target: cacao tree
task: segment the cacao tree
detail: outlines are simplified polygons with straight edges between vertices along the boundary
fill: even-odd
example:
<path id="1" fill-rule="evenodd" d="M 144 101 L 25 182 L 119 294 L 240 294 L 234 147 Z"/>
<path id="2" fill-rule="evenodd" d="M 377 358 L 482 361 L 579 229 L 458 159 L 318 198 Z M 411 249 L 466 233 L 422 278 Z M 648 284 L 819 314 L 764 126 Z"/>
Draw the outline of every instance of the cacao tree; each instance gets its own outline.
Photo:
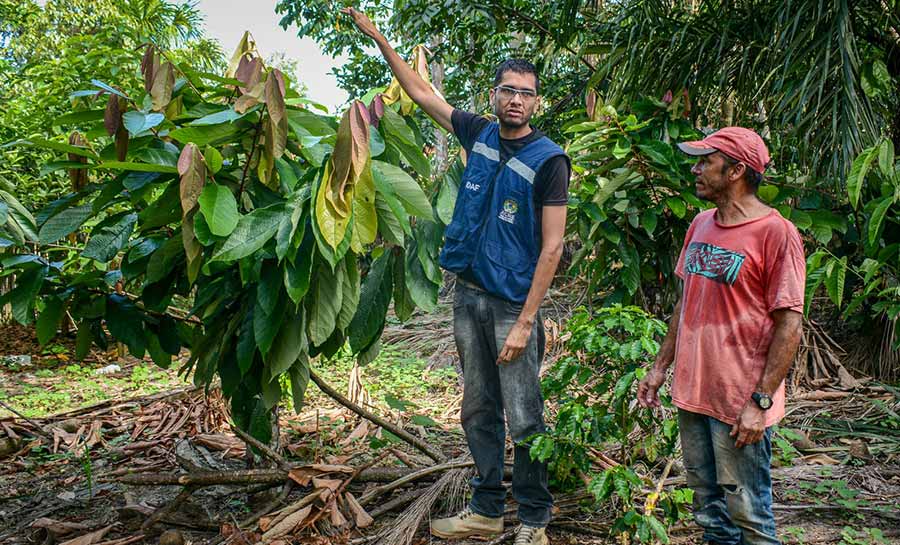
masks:
<path id="1" fill-rule="evenodd" d="M 235 422 L 261 440 L 269 440 L 271 410 L 281 399 L 282 381 L 289 383 L 296 408 L 302 403 L 312 359 L 330 356 L 347 344 L 363 363 L 375 357 L 389 304 L 403 321 L 417 308 L 432 309 L 441 279 L 436 256 L 444 227 L 431 204 L 448 200 L 437 193 L 430 199 L 418 184 L 431 174 L 417 125 L 401 113 L 399 100 L 378 96 L 369 108 L 355 100 L 338 121 L 293 90 L 287 77 L 263 64 L 250 34 L 245 34 L 224 75 L 199 72 L 171 61 L 165 53 L 148 45 L 140 67 L 144 86 L 130 89 L 95 80 L 76 96 L 94 97 L 89 109 L 66 114 L 89 124 L 83 133 L 75 133 L 65 142 L 36 138 L 19 141 L 20 146 L 52 151 L 63 156 L 43 168 L 68 171 L 79 189 L 51 203 L 34 215 L 37 242 L 25 234 L 6 239 L 0 275 L 15 275 L 15 286 L 0 302 L 11 304 L 15 320 L 28 324 L 38 312 L 36 327 L 42 344 L 53 338 L 61 321 L 71 318 L 77 328 L 76 356 L 83 359 L 92 344 L 103 348 L 113 339 L 125 344 L 134 357 L 150 356 L 156 364 L 167 368 L 184 347 L 191 354 L 180 370 L 208 388 L 216 376 L 230 401 Z"/>

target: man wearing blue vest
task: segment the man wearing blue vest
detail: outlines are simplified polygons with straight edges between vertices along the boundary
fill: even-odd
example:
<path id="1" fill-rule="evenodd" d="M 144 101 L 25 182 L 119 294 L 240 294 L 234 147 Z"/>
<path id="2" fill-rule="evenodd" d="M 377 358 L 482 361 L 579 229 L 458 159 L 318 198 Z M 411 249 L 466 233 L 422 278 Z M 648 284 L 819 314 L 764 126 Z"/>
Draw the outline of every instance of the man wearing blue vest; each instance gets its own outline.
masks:
<path id="1" fill-rule="evenodd" d="M 446 539 L 501 534 L 506 491 L 502 484 L 506 436 L 504 414 L 515 446 L 512 488 L 521 524 L 514 545 L 548 545 L 545 530 L 552 506 L 546 464 L 531 460 L 526 439 L 545 430 L 539 375 L 544 349 L 544 331 L 538 310 L 555 274 L 562 253 L 570 166 L 564 151 L 528 123 L 538 103 L 539 81 L 534 65 L 524 60 L 507 60 L 498 67 L 489 100 L 499 123 L 453 108 L 412 70 L 365 15 L 351 8 L 344 9 L 359 29 L 375 41 L 403 89 L 421 109 L 458 138 L 468 157 L 451 223 L 445 231 L 445 243 L 440 258 L 441 266 L 458 276 L 454 305 L 454 335 L 465 375 L 461 420 L 477 470 L 470 505 L 456 516 L 432 521 L 430 533 Z"/>

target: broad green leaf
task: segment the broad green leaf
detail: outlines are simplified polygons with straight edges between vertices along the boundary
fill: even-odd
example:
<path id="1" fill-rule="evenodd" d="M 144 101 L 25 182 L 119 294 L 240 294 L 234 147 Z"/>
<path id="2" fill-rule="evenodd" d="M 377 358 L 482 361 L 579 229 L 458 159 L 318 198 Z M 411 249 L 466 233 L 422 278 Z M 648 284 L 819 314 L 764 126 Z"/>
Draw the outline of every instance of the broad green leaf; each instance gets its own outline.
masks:
<path id="1" fill-rule="evenodd" d="M 297 305 L 306 294 L 310 285 L 310 279 L 312 271 L 313 257 L 315 250 L 312 241 L 312 233 L 305 235 L 308 237 L 300 247 L 293 261 L 287 260 L 284 266 L 284 279 L 285 287 L 290 298 Z"/>
<path id="2" fill-rule="evenodd" d="M 260 281 L 257 286 L 254 310 L 254 334 L 260 353 L 265 357 L 272 346 L 282 321 L 285 317 L 286 300 L 283 296 L 281 276 L 281 271 L 272 263 L 262 269 Z"/>
<path id="3" fill-rule="evenodd" d="M 36 299 L 42 285 L 50 267 L 44 266 L 39 266 L 24 271 L 17 275 L 15 287 L 7 294 L 11 305 L 14 319 L 22 325 L 27 325 L 31 323 L 33 319 L 33 313 Z M 6 261 L 4 267 L 10 266 Z"/>
<path id="4" fill-rule="evenodd" d="M 860 72 L 860 80 L 863 91 L 868 97 L 875 98 L 883 94 L 890 92 L 892 87 L 892 78 L 886 64 L 881 59 L 876 59 L 871 62 L 865 64 Z"/>
<path id="5" fill-rule="evenodd" d="M 228 187 L 217 184 L 208 184 L 203 189 L 198 200 L 201 212 L 205 218 L 212 234 L 218 236 L 228 236 L 233 232 L 241 217 L 238 211 L 237 203 L 231 191 Z"/>
<path id="6" fill-rule="evenodd" d="M 101 109 L 97 110 L 87 110 L 74 112 L 57 117 L 53 122 L 53 126 L 58 126 L 74 124 L 80 124 L 92 121 L 97 121 L 103 119 L 105 114 L 105 109 Z"/>
<path id="7" fill-rule="evenodd" d="M 363 253 L 365 246 L 374 242 L 377 234 L 376 190 L 373 179 L 369 161 L 367 160 L 364 168 L 355 185 L 352 204 L 353 218 L 353 228 L 351 242 L 351 249 L 358 254 Z"/>
<path id="8" fill-rule="evenodd" d="M 791 215 L 790 220 L 794 223 L 797 228 L 801 230 L 805 230 L 812 226 L 812 219 L 810 215 L 806 212 L 802 210 L 797 209 L 793 209 Z"/>
<path id="9" fill-rule="evenodd" d="M 315 268 L 311 297 L 307 296 L 307 327 L 310 341 L 316 346 L 321 346 L 331 335 L 335 329 L 337 317 L 341 307 L 343 290 L 336 290 L 338 278 L 334 272 L 325 263 L 319 262 Z"/>
<path id="10" fill-rule="evenodd" d="M 90 165 L 89 168 L 96 170 L 106 170 L 129 171 L 143 172 L 162 173 L 177 173 L 177 168 L 172 166 L 146 163 L 123 162 L 113 161 L 104 162 Z"/>
<path id="11" fill-rule="evenodd" d="M 685 217 L 686 213 L 686 206 L 683 200 L 679 198 L 675 197 L 666 197 L 666 203 L 668 207 L 673 213 L 677 218 L 681 219 Z"/>
<path id="12" fill-rule="evenodd" d="M 847 257 L 843 256 L 840 260 L 832 258 L 826 268 L 825 284 L 829 297 L 835 305 L 840 309 L 843 297 L 847 267 Z"/>
<path id="13" fill-rule="evenodd" d="M 310 373 L 309 358 L 304 354 L 303 353 L 289 370 L 291 389 L 292 400 L 294 407 L 295 413 L 299 413 L 302 408 L 306 390 L 310 379 Z"/>
<path id="14" fill-rule="evenodd" d="M 38 341 L 41 346 L 45 345 L 56 336 L 58 327 L 64 311 L 65 305 L 64 301 L 56 297 L 49 297 L 45 299 L 45 307 L 38 318 L 36 325 L 36 332 Z"/>
<path id="15" fill-rule="evenodd" d="M 360 304 L 349 326 L 349 341 L 352 352 L 357 353 L 369 346 L 381 332 L 392 295 L 393 269 L 393 252 L 386 252 L 373 261 L 368 273 L 362 281 L 359 298 Z"/>
<path id="16" fill-rule="evenodd" d="M 641 216 L 641 224 L 649 235 L 652 236 L 655 231 L 657 225 L 658 219 L 656 211 L 651 209 L 648 209 L 643 212 Z"/>
<path id="17" fill-rule="evenodd" d="M 891 181 L 895 179 L 894 172 L 895 152 L 893 142 L 889 138 L 885 138 L 878 149 L 878 160 L 879 168 L 883 176 L 886 180 Z"/>
<path id="18" fill-rule="evenodd" d="M 75 352 L 74 356 L 76 361 L 82 361 L 89 353 L 92 341 L 92 335 L 89 325 L 86 320 L 82 320 L 79 324 L 76 336 L 75 347 Z"/>
<path id="19" fill-rule="evenodd" d="M 405 276 L 406 278 L 406 286 L 411 299 L 415 302 L 416 306 L 427 312 L 431 312 L 436 308 L 439 286 L 430 281 L 427 277 L 417 254 L 417 245 L 415 244 L 408 246 L 407 250 Z"/>
<path id="20" fill-rule="evenodd" d="M 90 83 L 107 92 L 121 97 L 127 99 L 131 99 L 121 91 L 101 81 L 96 79 L 92 79 Z"/>
<path id="21" fill-rule="evenodd" d="M 336 327 L 342 331 L 346 330 L 357 311 L 360 301 L 361 293 L 359 273 L 356 261 L 356 256 L 352 254 L 348 254 L 336 270 L 340 273 L 342 295 L 341 302 L 341 308 L 338 315 Z"/>
<path id="22" fill-rule="evenodd" d="M 861 192 L 865 179 L 876 153 L 876 148 L 868 148 L 860 153 L 853 162 L 846 183 L 849 200 L 852 207 L 857 208 L 859 201 Z"/>
<path id="23" fill-rule="evenodd" d="M 214 254 L 211 261 L 234 261 L 250 255 L 264 246 L 266 242 L 274 236 L 279 225 L 286 213 L 285 207 L 281 204 L 276 204 L 268 207 L 257 209 L 241 217 L 235 228 Z"/>
<path id="24" fill-rule="evenodd" d="M 431 205 L 425 193 L 414 179 L 401 168 L 385 162 L 372 160 L 371 164 L 374 181 L 379 192 L 395 195 L 401 202 L 406 210 L 411 214 L 429 220 L 433 219 L 433 213 Z"/>
<path id="25" fill-rule="evenodd" d="M 264 376 L 264 380 L 275 380 L 283 373 L 288 371 L 306 349 L 307 341 L 304 326 L 304 317 L 302 307 L 299 312 L 289 313 L 282 322 L 278 333 L 275 337 L 272 345 L 265 358 L 267 372 Z"/>
<path id="26" fill-rule="evenodd" d="M 777 198 L 779 191 L 777 186 L 768 184 L 765 184 L 758 188 L 757 194 L 760 199 L 767 203 L 771 203 Z"/>
<path id="27" fill-rule="evenodd" d="M 405 273 L 406 263 L 402 256 L 399 256 L 394 258 L 393 273 L 393 289 L 394 313 L 401 322 L 407 321 L 411 316 L 415 308 L 415 303 L 412 299 L 406 284 L 406 277 Z"/>
<path id="28" fill-rule="evenodd" d="M 378 231 L 386 240 L 401 247 L 405 246 L 405 236 L 410 230 L 407 214 L 398 200 L 394 199 L 396 203 L 397 210 L 395 210 L 386 200 L 384 194 L 380 192 L 376 194 L 376 202 L 375 202 L 378 224 Z M 397 217 L 397 211 L 402 215 L 403 221 Z"/>
<path id="29" fill-rule="evenodd" d="M 143 319 L 141 313 L 128 297 L 116 294 L 111 294 L 107 297 L 106 312 L 105 316 L 107 328 L 113 337 L 127 345 L 131 354 L 138 358 L 142 357 L 146 346 L 144 332 Z"/>
<path id="30" fill-rule="evenodd" d="M 451 223 L 458 193 L 458 187 L 445 177 L 442 182 L 436 206 L 436 211 L 439 219 L 447 226 Z"/>
<path id="31" fill-rule="evenodd" d="M 431 172 L 430 163 L 416 143 L 415 134 L 403 118 L 391 108 L 386 108 L 380 122 L 384 128 L 386 144 L 390 144 L 396 147 L 405 162 L 410 166 L 421 176 L 426 179 L 430 178 Z"/>
<path id="32" fill-rule="evenodd" d="M 94 159 L 98 158 L 97 154 L 88 148 L 76 146 L 48 140 L 40 137 L 35 136 L 23 140 L 19 140 L 14 144 L 39 147 L 80 156 Z"/>
<path id="33" fill-rule="evenodd" d="M 892 197 L 883 197 L 879 202 L 872 213 L 868 225 L 868 240 L 870 245 L 874 245 L 876 243 L 880 230 L 886 214 L 893 202 Z"/>
<path id="34" fill-rule="evenodd" d="M 211 174 L 214 175 L 220 171 L 223 165 L 224 160 L 220 152 L 215 148 L 211 146 L 206 146 L 203 153 L 204 159 Z"/>
<path id="35" fill-rule="evenodd" d="M 122 118 L 125 126 L 132 136 L 135 136 L 159 125 L 166 117 L 160 113 L 145 113 L 137 110 L 133 110 L 124 113 Z"/>
<path id="36" fill-rule="evenodd" d="M 242 114 L 237 112 L 232 108 L 227 108 L 227 109 L 203 116 L 186 124 L 189 126 L 202 126 L 217 125 L 232 122 L 242 118 L 250 113 L 253 110 L 249 110 Z"/>
<path id="37" fill-rule="evenodd" d="M 231 123 L 221 123 L 223 124 L 193 127 L 181 127 L 170 132 L 169 136 L 173 139 L 184 144 L 191 142 L 201 146 L 205 146 L 211 144 L 216 144 L 232 140 L 236 134 L 242 130 L 241 124 Z"/>
<path id="38" fill-rule="evenodd" d="M 39 233 L 39 238 L 42 243 L 47 244 L 55 242 L 74 232 L 93 214 L 92 205 L 89 204 L 76 207 L 68 208 L 49 218 L 41 227 Z"/>
<path id="39" fill-rule="evenodd" d="M 107 218 L 93 228 L 89 239 L 82 252 L 82 257 L 96 260 L 102 262 L 107 262 L 114 258 L 119 251 L 125 247 L 128 242 L 138 218 L 137 213 L 121 213 Z"/>

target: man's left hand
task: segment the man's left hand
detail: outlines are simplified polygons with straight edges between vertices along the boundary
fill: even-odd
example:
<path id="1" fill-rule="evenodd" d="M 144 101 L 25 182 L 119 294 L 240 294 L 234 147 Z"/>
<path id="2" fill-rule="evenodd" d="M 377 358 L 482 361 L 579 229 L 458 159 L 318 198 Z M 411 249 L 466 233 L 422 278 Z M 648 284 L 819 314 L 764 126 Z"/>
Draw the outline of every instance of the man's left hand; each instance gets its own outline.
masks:
<path id="1" fill-rule="evenodd" d="M 500 365 L 511 362 L 521 355 L 527 345 L 531 330 L 531 326 L 517 320 L 510 331 L 503 347 L 499 354 L 497 364 Z"/>
<path id="2" fill-rule="evenodd" d="M 745 404 L 729 436 L 735 438 L 735 447 L 738 448 L 759 442 L 762 438 L 765 431 L 765 412 L 757 406 L 754 401 L 750 400 Z"/>

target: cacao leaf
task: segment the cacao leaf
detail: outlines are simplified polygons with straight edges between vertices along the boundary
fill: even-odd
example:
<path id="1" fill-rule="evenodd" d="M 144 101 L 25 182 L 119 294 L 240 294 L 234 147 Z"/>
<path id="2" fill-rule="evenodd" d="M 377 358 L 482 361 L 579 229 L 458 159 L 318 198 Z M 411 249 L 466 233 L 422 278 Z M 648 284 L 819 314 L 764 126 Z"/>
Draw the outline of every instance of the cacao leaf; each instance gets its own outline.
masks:
<path id="1" fill-rule="evenodd" d="M 263 66 L 261 59 L 257 57 L 251 58 L 245 56 L 241 58 L 234 78 L 243 83 L 239 88 L 242 94 L 247 94 L 261 82 Z"/>
<path id="2" fill-rule="evenodd" d="M 143 356 L 145 349 L 144 325 L 141 313 L 128 297 L 114 293 L 107 296 L 105 317 L 107 328 L 114 338 L 127 345 L 131 354 L 139 359 Z"/>
<path id="3" fill-rule="evenodd" d="M 160 124 L 166 117 L 160 113 L 154 113 L 146 114 L 137 110 L 125 112 L 122 117 L 123 124 L 133 137 Z"/>
<path id="4" fill-rule="evenodd" d="M 319 232 L 324 240 L 335 251 L 344 239 L 349 223 L 350 218 L 345 214 L 338 214 L 328 196 L 330 192 L 328 181 L 331 177 L 332 163 L 330 160 L 326 165 L 316 198 L 315 205 L 316 224 Z"/>
<path id="5" fill-rule="evenodd" d="M 274 236 L 286 212 L 284 206 L 279 203 L 268 207 L 256 209 L 240 218 L 236 227 L 214 254 L 211 261 L 234 261 L 250 255 L 264 246 L 266 242 Z"/>
<path id="6" fill-rule="evenodd" d="M 342 271 L 341 278 L 342 299 L 341 308 L 337 320 L 337 329 L 346 330 L 357 310 L 360 300 L 360 280 L 355 256 L 349 253 L 337 270 Z"/>
<path id="7" fill-rule="evenodd" d="M 233 232 L 239 221 L 240 217 L 234 196 L 229 188 L 218 184 L 208 184 L 203 189 L 198 199 L 200 210 L 203 215 L 212 234 L 218 236 L 228 236 Z"/>
<path id="8" fill-rule="evenodd" d="M 408 213 L 429 220 L 433 219 L 433 212 L 430 202 L 424 192 L 414 179 L 400 167 L 381 161 L 374 160 L 371 162 L 374 181 L 379 192 L 394 195 L 399 199 Z"/>
<path id="9" fill-rule="evenodd" d="M 335 329 L 337 317 L 342 303 L 343 290 L 335 290 L 338 278 L 327 264 L 319 262 L 315 267 L 312 296 L 307 298 L 307 326 L 309 338 L 313 345 L 319 346 L 325 343 Z"/>
<path id="10" fill-rule="evenodd" d="M 306 349 L 307 345 L 304 323 L 304 314 L 301 306 L 298 312 L 291 313 L 284 319 L 271 347 L 265 358 L 266 368 L 268 380 L 274 380 L 289 369 Z"/>
<path id="11" fill-rule="evenodd" d="M 412 299 L 406 285 L 405 264 L 405 260 L 400 256 L 395 256 L 393 267 L 393 287 L 394 313 L 401 322 L 407 321 L 411 316 L 415 308 L 415 303 Z"/>
<path id="12" fill-rule="evenodd" d="M 126 108 L 127 102 L 117 95 L 110 95 L 104 115 L 104 125 L 109 136 L 115 135 L 122 122 L 122 115 Z"/>
<path id="13" fill-rule="evenodd" d="M 360 303 L 348 327 L 350 348 L 354 353 L 358 353 L 372 344 L 376 339 L 383 327 L 386 314 L 391 300 L 393 284 L 393 252 L 386 252 L 373 261 L 368 273 L 362 281 L 359 297 Z"/>
<path id="14" fill-rule="evenodd" d="M 148 93 L 150 93 L 155 80 L 155 76 L 159 69 L 160 61 L 154 45 L 148 45 L 142 58 L 141 65 L 141 72 L 143 77 L 145 90 Z"/>
<path id="15" fill-rule="evenodd" d="M 137 213 L 122 213 L 108 217 L 93 228 L 91 235 L 82 252 L 82 257 L 96 260 L 102 262 L 107 262 L 114 258 L 117 254 L 128 242 L 138 218 Z"/>
<path id="16" fill-rule="evenodd" d="M 65 309 L 65 305 L 64 301 L 56 297 L 50 297 L 45 299 L 45 305 L 44 309 L 39 316 L 35 326 L 37 338 L 40 345 L 44 346 L 56 336 L 58 327 Z"/>
<path id="17" fill-rule="evenodd" d="M 181 178 L 180 183 L 180 198 L 183 215 L 186 216 L 197 204 L 199 196 L 205 182 L 206 170 L 202 155 L 196 145 L 192 143 L 188 143 L 183 149 L 179 157 L 177 169 Z"/>
<path id="18" fill-rule="evenodd" d="M 196 209 L 192 209 L 191 211 L 184 215 L 182 223 L 182 241 L 184 246 L 187 265 L 187 274 L 189 282 L 193 283 L 196 279 L 199 273 L 201 264 L 200 257 L 202 256 L 203 246 L 196 236 L 194 229 L 194 218 L 196 214 Z"/>
<path id="19" fill-rule="evenodd" d="M 306 354 L 301 354 L 300 358 L 296 361 L 289 371 L 290 375 L 291 390 L 293 403 L 295 412 L 299 413 L 302 408 L 306 390 L 310 379 L 310 373 L 309 360 Z"/>
<path id="20" fill-rule="evenodd" d="M 159 112 L 164 110 L 171 100 L 175 80 L 174 75 L 174 67 L 170 62 L 165 62 L 160 64 L 154 75 L 153 83 L 149 92 L 152 99 L 152 110 Z"/>
<path id="21" fill-rule="evenodd" d="M 284 98 L 285 86 L 283 75 L 279 70 L 275 69 L 269 73 L 265 83 L 266 106 L 271 121 L 268 125 L 267 144 L 270 148 L 270 154 L 274 159 L 278 159 L 284 154 L 287 138 L 288 123 L 286 115 Z"/>
<path id="22" fill-rule="evenodd" d="M 386 91 L 382 95 L 382 100 L 385 105 L 391 105 L 398 101 L 402 115 L 410 115 L 416 105 L 402 87 L 395 76 Z M 409 64 L 413 68 L 414 72 L 426 82 L 430 84 L 430 74 L 428 68 L 427 55 L 428 51 L 426 47 L 420 44 L 414 47 Z M 433 86 L 432 87 L 433 91 L 439 95 Z"/>
<path id="23" fill-rule="evenodd" d="M 268 266 L 263 268 L 260 281 L 257 286 L 257 293 L 254 311 L 254 332 L 257 345 L 261 354 L 265 357 L 272 346 L 273 342 L 284 318 L 286 305 L 286 300 L 283 295 L 280 269 L 270 262 Z"/>
<path id="24" fill-rule="evenodd" d="M 352 204 L 353 216 L 353 230 L 351 236 L 351 249 L 358 254 L 364 253 L 364 246 L 374 242 L 377 234 L 377 213 L 375 203 L 376 192 L 369 161 L 367 160 L 363 171 L 355 184 Z"/>
<path id="25" fill-rule="evenodd" d="M 228 68 L 225 73 L 225 78 L 234 78 L 240 63 L 244 56 L 256 50 L 256 46 L 255 42 L 250 36 L 249 31 L 245 31 L 229 62 Z"/>
<path id="26" fill-rule="evenodd" d="M 83 205 L 83 206 L 68 208 L 49 218 L 41 227 L 38 236 L 41 242 L 47 244 L 55 242 L 76 231 L 87 219 L 93 215 L 92 205 Z"/>

